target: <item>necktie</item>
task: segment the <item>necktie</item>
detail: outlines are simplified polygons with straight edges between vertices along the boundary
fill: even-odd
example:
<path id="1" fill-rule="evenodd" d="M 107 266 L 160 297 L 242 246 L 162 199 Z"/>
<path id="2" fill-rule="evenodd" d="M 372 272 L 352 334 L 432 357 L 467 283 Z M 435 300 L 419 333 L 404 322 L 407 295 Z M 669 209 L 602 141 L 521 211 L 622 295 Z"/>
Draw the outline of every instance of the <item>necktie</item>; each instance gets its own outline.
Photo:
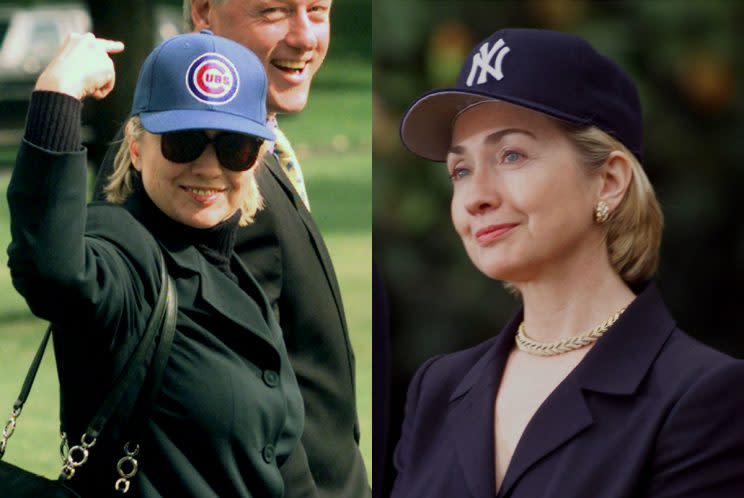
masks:
<path id="1" fill-rule="evenodd" d="M 304 179 L 300 165 L 295 153 L 287 137 L 279 127 L 273 129 L 276 136 L 274 151 L 282 168 L 290 180 L 292 184 L 308 210 L 310 212 L 310 206 L 304 182 Z"/>

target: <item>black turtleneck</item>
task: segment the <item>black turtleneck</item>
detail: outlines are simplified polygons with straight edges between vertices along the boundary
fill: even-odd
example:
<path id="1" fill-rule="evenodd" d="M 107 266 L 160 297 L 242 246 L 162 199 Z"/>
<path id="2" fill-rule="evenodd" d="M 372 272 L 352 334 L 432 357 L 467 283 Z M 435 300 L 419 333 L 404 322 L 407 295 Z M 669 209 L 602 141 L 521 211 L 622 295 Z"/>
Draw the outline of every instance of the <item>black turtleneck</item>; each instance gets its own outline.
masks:
<path id="1" fill-rule="evenodd" d="M 238 224 L 241 217 L 240 209 L 229 218 L 210 228 L 196 228 L 185 225 L 172 219 L 160 210 L 149 197 L 145 191 L 139 175 L 135 175 L 133 183 L 133 192 L 125 202 L 124 207 L 148 229 L 157 239 L 171 241 L 195 246 L 204 257 L 237 284 L 238 280 L 230 267 L 230 261 L 236 239 Z"/>

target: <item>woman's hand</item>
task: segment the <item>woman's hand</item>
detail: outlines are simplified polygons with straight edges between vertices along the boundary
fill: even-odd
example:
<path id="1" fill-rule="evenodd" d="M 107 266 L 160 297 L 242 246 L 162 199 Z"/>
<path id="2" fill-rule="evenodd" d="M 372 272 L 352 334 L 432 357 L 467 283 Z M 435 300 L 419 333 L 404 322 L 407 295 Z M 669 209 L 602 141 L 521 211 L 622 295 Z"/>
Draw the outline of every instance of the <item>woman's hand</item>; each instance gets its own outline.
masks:
<path id="1" fill-rule="evenodd" d="M 102 99 L 110 93 L 115 83 L 115 73 L 114 66 L 109 54 L 120 53 L 125 49 L 122 42 L 98 38 L 91 33 L 81 34 L 72 32 L 65 40 L 53 59 L 41 74 L 36 82 L 35 91 L 52 91 L 66 94 L 81 100 L 88 96 L 92 96 L 97 99 Z"/>

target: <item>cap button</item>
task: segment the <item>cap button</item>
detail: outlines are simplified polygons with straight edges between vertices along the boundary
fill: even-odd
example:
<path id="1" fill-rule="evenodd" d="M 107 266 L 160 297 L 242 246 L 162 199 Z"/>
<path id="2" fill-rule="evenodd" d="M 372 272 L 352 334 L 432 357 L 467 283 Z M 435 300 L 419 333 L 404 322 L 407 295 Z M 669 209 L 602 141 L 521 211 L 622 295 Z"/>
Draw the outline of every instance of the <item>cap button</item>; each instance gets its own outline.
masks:
<path id="1" fill-rule="evenodd" d="M 202 34 L 213 35 L 213 32 L 209 29 L 203 29 L 199 31 Z"/>

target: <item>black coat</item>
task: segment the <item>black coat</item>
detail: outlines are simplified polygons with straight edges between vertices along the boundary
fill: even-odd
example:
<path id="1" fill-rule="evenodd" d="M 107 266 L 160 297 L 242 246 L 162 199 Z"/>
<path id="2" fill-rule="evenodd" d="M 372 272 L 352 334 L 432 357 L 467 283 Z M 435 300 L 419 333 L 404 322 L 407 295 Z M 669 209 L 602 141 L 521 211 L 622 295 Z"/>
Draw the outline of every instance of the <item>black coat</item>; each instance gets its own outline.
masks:
<path id="1" fill-rule="evenodd" d="M 355 399 L 354 357 L 349 338 L 342 300 L 333 265 L 322 237 L 314 221 L 273 154 L 268 154 L 257 173 L 256 179 L 267 206 L 257 214 L 254 224 L 239 230 L 236 251 L 261 285 L 278 316 L 292 364 L 305 402 L 306 419 L 302 442 L 321 498 L 361 498 L 371 495 L 365 468 L 358 445 L 359 433 Z M 287 480 L 288 496 L 303 496 L 292 494 L 295 469 L 281 468 Z"/>
<path id="2" fill-rule="evenodd" d="M 265 208 L 257 213 L 254 223 L 240 229 L 235 250 L 265 292 L 281 326 L 292 366 L 297 377 L 305 404 L 305 429 L 301 440 L 302 444 L 280 469 L 286 481 L 286 498 L 305 498 L 315 485 L 321 498 L 363 498 L 371 495 L 364 463 L 358 446 L 359 436 L 354 375 L 355 361 L 349 338 L 341 295 L 332 262 L 317 226 L 273 154 L 267 154 L 256 174 L 257 183 L 265 202 Z M 112 170 L 112 162 L 115 151 L 113 146 L 109 151 L 97 178 L 96 193 L 100 198 L 104 180 Z M 304 468 L 308 461 L 314 482 L 308 482 Z"/>
<path id="3" fill-rule="evenodd" d="M 286 462 L 302 434 L 303 404 L 277 322 L 258 284 L 234 254 L 231 267 L 240 287 L 185 241 L 158 236 L 179 298 L 176 333 L 160 391 L 153 403 L 140 458 L 141 468 L 132 483 L 138 497 L 281 497 L 284 485 L 278 466 Z M 62 405 L 71 441 L 75 445 L 92 413 L 141 335 L 161 285 L 155 237 L 131 213 L 120 206 L 101 204 L 86 207 L 86 152 L 53 153 L 23 142 L 8 190 L 12 239 L 8 253 L 13 282 L 35 314 L 59 325 L 54 339 L 62 388 Z M 100 443 L 91 449 L 91 460 L 70 483 L 75 487 L 101 485 L 106 492 L 114 486 L 110 474 L 119 456 L 105 455 L 112 428 L 103 431 Z M 311 480 L 306 464 L 304 479 Z"/>

